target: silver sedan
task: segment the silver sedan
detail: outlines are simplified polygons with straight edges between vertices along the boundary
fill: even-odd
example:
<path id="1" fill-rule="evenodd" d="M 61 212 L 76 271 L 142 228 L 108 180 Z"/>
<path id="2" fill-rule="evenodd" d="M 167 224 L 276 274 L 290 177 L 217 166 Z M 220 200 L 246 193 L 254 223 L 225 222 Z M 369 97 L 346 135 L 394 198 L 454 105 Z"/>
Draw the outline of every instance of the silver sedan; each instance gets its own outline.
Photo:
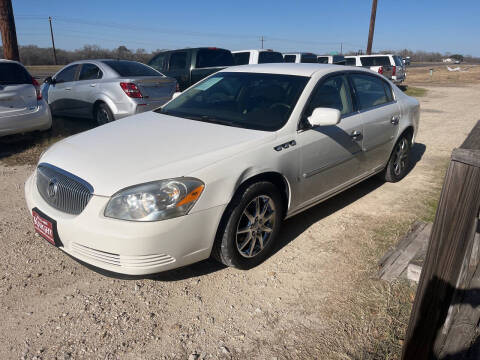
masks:
<path id="1" fill-rule="evenodd" d="M 38 130 L 46 130 L 50 128 L 52 124 L 51 114 L 48 105 L 42 97 L 38 83 L 28 72 L 24 66 L 16 61 L 0 60 L 0 137 L 2 136 Z"/>
<path id="2" fill-rule="evenodd" d="M 47 77 L 42 88 L 42 92 L 51 108 L 53 115 L 92 118 L 101 125 L 111 121 L 157 108 L 170 100 L 176 89 L 177 83 L 175 79 L 167 77 L 156 70 L 139 62 L 120 60 L 108 59 L 104 60 L 85 60 L 71 63 L 57 73 L 52 77 Z"/>

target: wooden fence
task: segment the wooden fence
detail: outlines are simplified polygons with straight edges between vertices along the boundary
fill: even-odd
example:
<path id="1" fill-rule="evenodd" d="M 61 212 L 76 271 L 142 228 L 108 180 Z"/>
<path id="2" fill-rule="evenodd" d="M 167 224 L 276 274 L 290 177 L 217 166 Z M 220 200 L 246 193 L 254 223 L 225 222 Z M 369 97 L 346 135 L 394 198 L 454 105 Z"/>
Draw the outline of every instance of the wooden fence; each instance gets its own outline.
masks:
<path id="1" fill-rule="evenodd" d="M 480 315 L 480 234 L 479 222 L 480 200 L 480 120 L 459 149 L 453 151 L 441 194 L 435 219 L 430 237 L 429 245 L 409 323 L 402 355 L 402 360 L 447 359 L 480 359 L 479 323 Z"/>

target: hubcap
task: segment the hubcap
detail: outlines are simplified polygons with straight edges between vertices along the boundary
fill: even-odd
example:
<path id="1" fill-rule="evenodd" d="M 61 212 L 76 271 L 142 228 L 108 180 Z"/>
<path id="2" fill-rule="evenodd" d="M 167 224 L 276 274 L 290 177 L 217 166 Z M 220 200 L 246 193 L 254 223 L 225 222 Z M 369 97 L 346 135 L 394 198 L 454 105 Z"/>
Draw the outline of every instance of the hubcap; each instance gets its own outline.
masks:
<path id="1" fill-rule="evenodd" d="M 405 170 L 407 166 L 408 154 L 408 141 L 406 138 L 402 138 L 397 145 L 395 149 L 394 156 L 393 167 L 394 173 L 396 176 L 400 176 Z"/>
<path id="2" fill-rule="evenodd" d="M 236 243 L 237 249 L 242 256 L 247 258 L 251 258 L 259 254 L 265 247 L 269 241 L 274 227 L 275 215 L 275 206 L 273 200 L 269 197 L 265 195 L 261 195 L 254 198 L 245 208 L 238 222 L 236 236 Z"/>
<path id="3" fill-rule="evenodd" d="M 97 111 L 97 122 L 100 124 L 105 124 L 109 122 L 109 115 L 107 111 L 107 110 L 102 108 Z"/>

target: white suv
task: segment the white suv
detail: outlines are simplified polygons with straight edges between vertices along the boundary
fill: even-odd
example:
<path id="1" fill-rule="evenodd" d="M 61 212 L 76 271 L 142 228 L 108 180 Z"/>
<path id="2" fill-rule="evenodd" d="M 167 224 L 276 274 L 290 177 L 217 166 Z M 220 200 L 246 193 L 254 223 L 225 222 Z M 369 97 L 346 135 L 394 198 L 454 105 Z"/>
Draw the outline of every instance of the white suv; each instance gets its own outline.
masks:
<path id="1" fill-rule="evenodd" d="M 284 62 L 282 54 L 274 51 L 270 49 L 261 49 L 257 50 L 249 50 L 231 51 L 234 58 L 235 65 L 259 64 L 266 63 L 280 63 Z"/>
<path id="2" fill-rule="evenodd" d="M 401 57 L 397 55 L 389 54 L 376 54 L 374 55 L 367 55 L 345 56 L 346 62 L 347 65 L 367 67 L 376 72 L 378 72 L 384 75 L 394 82 L 394 83 L 399 84 L 404 81 L 406 77 L 406 73 L 404 65 Z M 383 71 L 390 67 L 392 68 L 392 73 L 388 75 Z"/>

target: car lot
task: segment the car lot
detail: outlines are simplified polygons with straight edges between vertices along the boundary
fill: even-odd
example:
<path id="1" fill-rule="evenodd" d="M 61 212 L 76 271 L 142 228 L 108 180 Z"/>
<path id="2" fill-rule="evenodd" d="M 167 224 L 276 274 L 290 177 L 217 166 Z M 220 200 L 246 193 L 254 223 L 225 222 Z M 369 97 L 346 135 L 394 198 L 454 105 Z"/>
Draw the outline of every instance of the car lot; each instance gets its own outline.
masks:
<path id="1" fill-rule="evenodd" d="M 3 320 L 0 330 L 0 358 L 118 358 L 198 358 L 253 358 L 371 358 L 373 354 L 393 358 L 398 357 L 404 328 L 415 288 L 403 282 L 388 285 L 375 280 L 376 261 L 415 218 L 431 216 L 432 200 L 436 198 L 451 149 L 459 145 L 478 118 L 480 89 L 478 84 L 429 87 L 419 80 L 418 84 L 428 89 L 427 95 L 420 99 L 422 108 L 420 130 L 414 150 L 415 166 L 405 179 L 396 184 L 388 184 L 372 179 L 287 221 L 282 231 L 280 245 L 274 255 L 261 265 L 247 272 L 222 267 L 209 261 L 147 279 L 125 280 L 107 278 L 86 268 L 34 235 L 23 197 L 23 182 L 33 170 L 36 158 L 51 140 L 46 137 L 32 145 L 16 138 L 0 145 L 0 190 L 3 195 L 0 205 L 0 315 Z M 67 125 L 64 131 L 57 129 L 54 138 L 94 125 L 85 120 L 53 119 Z M 68 125 L 78 126 L 74 131 Z"/>

